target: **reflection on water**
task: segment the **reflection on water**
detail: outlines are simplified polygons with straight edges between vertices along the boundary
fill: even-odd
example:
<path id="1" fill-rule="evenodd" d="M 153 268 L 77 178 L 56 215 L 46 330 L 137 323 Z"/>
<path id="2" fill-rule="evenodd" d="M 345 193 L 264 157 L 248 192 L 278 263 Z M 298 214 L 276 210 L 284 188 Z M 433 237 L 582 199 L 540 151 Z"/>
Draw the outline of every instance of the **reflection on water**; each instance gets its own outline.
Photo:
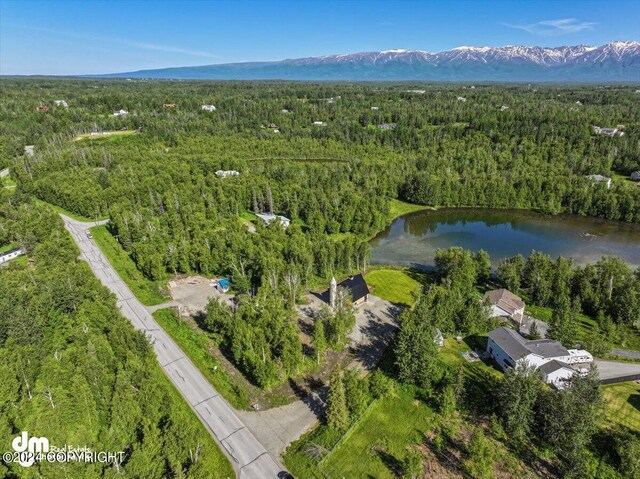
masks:
<path id="1" fill-rule="evenodd" d="M 417 212 L 400 217 L 371 241 L 371 263 L 376 264 L 391 264 L 408 265 L 425 268 L 432 265 L 436 249 L 458 246 L 475 251 L 483 249 L 488 252 L 495 267 L 499 260 L 519 254 L 528 256 L 532 250 L 542 251 L 553 256 L 572 257 L 577 264 L 593 263 L 602 256 L 613 255 L 618 256 L 634 267 L 640 266 L 640 225 L 630 225 L 616 222 L 570 215 L 549 216 L 527 211 L 470 209 L 452 209 L 446 210 Z"/>

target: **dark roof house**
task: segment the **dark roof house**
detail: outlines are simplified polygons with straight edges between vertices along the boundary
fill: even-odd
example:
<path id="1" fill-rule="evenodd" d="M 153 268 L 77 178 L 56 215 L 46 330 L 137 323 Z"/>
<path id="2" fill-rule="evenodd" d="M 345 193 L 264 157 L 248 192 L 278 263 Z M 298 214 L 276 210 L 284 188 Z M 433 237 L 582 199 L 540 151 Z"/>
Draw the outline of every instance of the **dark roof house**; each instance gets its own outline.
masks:
<path id="1" fill-rule="evenodd" d="M 361 274 L 357 274 L 357 275 L 349 277 L 349 278 L 337 284 L 339 288 L 340 287 L 347 289 L 351 295 L 353 303 L 355 303 L 367 298 L 369 290 L 366 282 Z"/>

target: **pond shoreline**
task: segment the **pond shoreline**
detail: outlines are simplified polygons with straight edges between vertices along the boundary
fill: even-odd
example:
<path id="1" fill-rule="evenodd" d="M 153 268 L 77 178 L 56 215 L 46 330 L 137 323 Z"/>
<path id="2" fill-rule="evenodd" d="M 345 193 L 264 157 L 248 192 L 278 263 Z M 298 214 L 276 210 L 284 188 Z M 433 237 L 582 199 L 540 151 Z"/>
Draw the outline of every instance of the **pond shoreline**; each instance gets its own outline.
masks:
<path id="1" fill-rule="evenodd" d="M 459 246 L 476 251 L 483 249 L 489 252 L 494 268 L 498 260 L 520 254 L 526 257 L 534 249 L 554 256 L 572 257 L 577 265 L 596 262 L 601 256 L 619 256 L 632 267 L 640 266 L 640 224 L 563 213 L 555 215 L 528 209 L 471 208 L 467 207 L 445 208 L 435 208 L 423 209 L 398 216 L 370 240 L 372 265 L 388 265 L 405 266 L 425 270 L 432 270 L 435 249 Z"/>

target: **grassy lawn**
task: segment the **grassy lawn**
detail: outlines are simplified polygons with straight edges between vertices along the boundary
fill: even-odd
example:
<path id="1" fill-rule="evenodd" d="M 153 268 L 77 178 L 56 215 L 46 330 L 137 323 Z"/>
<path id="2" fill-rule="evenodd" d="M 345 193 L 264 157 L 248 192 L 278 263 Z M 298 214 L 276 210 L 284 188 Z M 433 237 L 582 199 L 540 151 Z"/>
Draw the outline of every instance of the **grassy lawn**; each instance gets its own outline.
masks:
<path id="1" fill-rule="evenodd" d="M 75 137 L 72 141 L 78 141 L 90 139 L 95 140 L 112 137 L 132 135 L 137 132 L 134 130 L 128 130 L 124 131 L 111 131 L 105 132 L 99 135 L 91 135 L 91 133 L 82 134 Z"/>
<path id="2" fill-rule="evenodd" d="M 429 209 L 434 209 L 433 207 L 422 205 L 418 205 L 409 203 L 396 199 L 392 199 L 390 203 L 390 219 L 392 220 L 398 217 L 408 213 Z"/>
<path id="3" fill-rule="evenodd" d="M 239 386 L 234 384 L 216 358 L 209 353 L 212 343 L 211 339 L 203 333 L 196 331 L 186 322 L 177 317 L 172 309 L 161 309 L 152 314 L 160 325 L 172 338 L 219 393 L 235 407 L 239 409 L 249 409 L 248 393 Z"/>
<path id="4" fill-rule="evenodd" d="M 18 247 L 18 243 L 17 243 L 13 242 L 15 243 L 11 243 L 1 246 L 0 247 L 0 253 L 3 253 L 10 250 Z"/>
<path id="5" fill-rule="evenodd" d="M 91 228 L 92 235 L 97 244 L 108 259 L 110 263 L 129 287 L 137 298 L 144 304 L 149 305 L 159 304 L 170 299 L 160 293 L 161 282 L 148 280 L 137 268 L 134 262 L 127 253 L 110 233 L 105 225 Z"/>
<path id="6" fill-rule="evenodd" d="M 1 179 L 2 180 L 1 184 L 6 188 L 11 189 L 16 188 L 17 184 L 14 180 L 12 180 L 10 176 L 6 176 Z"/>
<path id="7" fill-rule="evenodd" d="M 394 396 L 378 399 L 368 410 L 344 440 L 328 455 L 323 458 L 311 458 L 307 451 L 310 444 L 317 444 L 329 450 L 339 441 L 341 435 L 331 431 L 325 426 L 320 426 L 293 443 L 287 450 L 284 456 L 285 463 L 292 473 L 298 477 L 311 478 L 365 478 L 369 477 L 382 478 L 392 478 L 396 477 L 391 468 L 404 457 L 408 445 L 419 443 L 427 432 L 436 424 L 436 416 L 432 409 L 421 402 L 414 403 L 414 396 L 412 392 L 403 388 Z"/>
<path id="8" fill-rule="evenodd" d="M 422 286 L 420 282 L 413 277 L 409 275 L 406 269 L 379 268 L 375 268 L 364 276 L 369 286 L 373 288 L 373 294 L 381 298 L 396 304 L 401 304 L 409 306 L 413 305 L 414 301 L 414 295 L 420 291 Z"/>
<path id="9" fill-rule="evenodd" d="M 628 382 L 602 386 L 602 390 L 606 401 L 605 418 L 607 425 L 614 426 L 623 426 L 640 433 L 640 386 L 634 382 Z"/>
<path id="10" fill-rule="evenodd" d="M 157 375 L 159 383 L 166 387 L 168 394 L 172 399 L 171 403 L 178 416 L 188 428 L 197 431 L 198 439 L 198 444 L 202 446 L 201 452 L 201 456 L 206 462 L 209 472 L 213 477 L 224 478 L 234 478 L 235 474 L 229 461 L 223 453 L 218 445 L 179 392 L 164 374 L 158 368 Z"/>

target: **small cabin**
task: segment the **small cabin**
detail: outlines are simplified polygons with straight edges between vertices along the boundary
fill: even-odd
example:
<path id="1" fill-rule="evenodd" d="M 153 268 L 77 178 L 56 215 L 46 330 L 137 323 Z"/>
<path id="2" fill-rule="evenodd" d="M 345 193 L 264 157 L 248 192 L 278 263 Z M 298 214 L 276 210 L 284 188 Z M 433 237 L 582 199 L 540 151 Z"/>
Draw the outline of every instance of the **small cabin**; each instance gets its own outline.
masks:
<path id="1" fill-rule="evenodd" d="M 257 213 L 256 216 L 262 220 L 265 226 L 268 226 L 272 222 L 277 219 L 279 219 L 282 227 L 287 228 L 290 224 L 291 220 L 288 218 L 280 215 L 276 215 L 272 213 Z"/>
<path id="2" fill-rule="evenodd" d="M 215 172 L 215 175 L 220 178 L 226 178 L 232 176 L 239 176 L 240 174 L 241 173 L 235 170 L 219 170 Z"/>
<path id="3" fill-rule="evenodd" d="M 354 307 L 357 307 L 368 301 L 369 293 L 369 288 L 362 274 L 358 274 L 353 276 L 351 276 L 338 284 L 333 277 L 330 283 L 329 294 L 329 303 L 332 308 L 336 306 L 336 300 L 339 288 L 346 290 L 350 295 Z"/>

